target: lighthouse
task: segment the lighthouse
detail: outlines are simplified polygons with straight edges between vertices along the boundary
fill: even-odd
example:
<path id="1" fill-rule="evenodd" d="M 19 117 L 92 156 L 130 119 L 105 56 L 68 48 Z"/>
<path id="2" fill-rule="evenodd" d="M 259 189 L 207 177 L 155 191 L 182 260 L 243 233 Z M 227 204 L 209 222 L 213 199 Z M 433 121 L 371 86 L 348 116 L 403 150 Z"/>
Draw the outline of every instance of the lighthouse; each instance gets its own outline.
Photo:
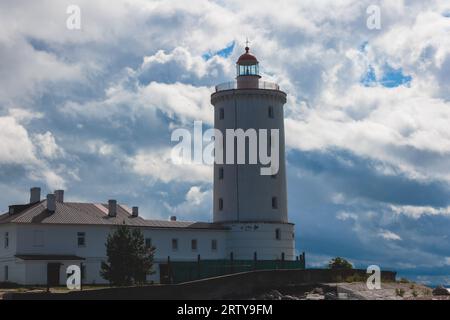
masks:
<path id="1" fill-rule="evenodd" d="M 227 146 L 230 138 L 227 134 L 228 130 L 241 130 L 245 132 L 252 130 L 269 133 L 267 149 L 269 153 L 276 151 L 278 155 L 278 167 L 270 174 L 263 174 L 261 169 L 267 166 L 260 163 L 249 163 L 250 153 L 250 142 L 245 139 L 245 164 L 238 161 L 219 163 L 214 163 L 213 221 L 227 226 L 230 230 L 227 240 L 227 254 L 238 260 L 295 260 L 295 241 L 294 224 L 288 221 L 285 152 L 284 113 L 283 107 L 286 102 L 286 93 L 280 90 L 278 84 L 262 81 L 259 71 L 259 62 L 247 46 L 244 53 L 240 56 L 236 64 L 236 81 L 218 85 L 211 97 L 211 103 L 214 107 L 214 127 L 223 135 L 223 146 Z M 274 137 L 278 139 L 276 144 L 272 141 Z M 270 132 L 277 132 L 277 136 L 271 135 Z M 229 149 L 224 148 L 225 157 Z M 262 145 L 257 145 L 258 153 Z"/>

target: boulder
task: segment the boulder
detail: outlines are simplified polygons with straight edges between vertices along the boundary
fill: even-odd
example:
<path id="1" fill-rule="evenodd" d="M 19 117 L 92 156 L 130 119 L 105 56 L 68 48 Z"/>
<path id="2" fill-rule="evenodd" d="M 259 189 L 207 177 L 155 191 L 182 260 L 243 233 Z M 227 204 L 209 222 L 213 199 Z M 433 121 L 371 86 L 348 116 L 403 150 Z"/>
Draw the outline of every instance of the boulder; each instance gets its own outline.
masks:
<path id="1" fill-rule="evenodd" d="M 450 295 L 450 293 L 446 288 L 442 286 L 439 286 L 435 288 L 432 292 L 433 295 L 436 296 L 446 296 Z"/>

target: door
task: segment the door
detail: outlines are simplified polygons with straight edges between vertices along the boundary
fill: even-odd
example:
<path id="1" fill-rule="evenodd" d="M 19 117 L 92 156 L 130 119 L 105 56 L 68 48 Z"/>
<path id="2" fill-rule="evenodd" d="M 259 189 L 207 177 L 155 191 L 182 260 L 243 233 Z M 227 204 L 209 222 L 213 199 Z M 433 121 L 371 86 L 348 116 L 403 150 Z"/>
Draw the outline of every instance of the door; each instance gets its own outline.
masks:
<path id="1" fill-rule="evenodd" d="M 48 263 L 47 268 L 47 285 L 51 287 L 60 285 L 60 263 Z"/>
<path id="2" fill-rule="evenodd" d="M 163 284 L 168 284 L 170 283 L 169 270 L 169 266 L 168 264 L 164 264 L 160 263 L 159 265 L 160 271 L 160 283 Z"/>

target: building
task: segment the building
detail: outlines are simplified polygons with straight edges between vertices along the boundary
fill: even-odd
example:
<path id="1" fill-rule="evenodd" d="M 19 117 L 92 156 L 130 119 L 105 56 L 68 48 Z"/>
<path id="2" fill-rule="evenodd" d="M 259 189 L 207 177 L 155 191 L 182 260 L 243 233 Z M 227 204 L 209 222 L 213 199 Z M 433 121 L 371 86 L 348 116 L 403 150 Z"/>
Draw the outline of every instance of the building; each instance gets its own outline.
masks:
<path id="1" fill-rule="evenodd" d="M 277 173 L 269 175 L 260 175 L 261 165 L 239 164 L 214 164 L 214 204 L 213 223 L 177 221 L 174 216 L 168 221 L 147 220 L 141 217 L 137 207 L 129 208 L 112 199 L 105 203 L 74 203 L 64 201 L 64 190 L 58 190 L 42 199 L 40 188 L 31 188 L 29 203 L 9 206 L 9 212 L 0 216 L 0 282 L 7 281 L 27 285 L 64 285 L 66 281 L 66 270 L 69 265 L 79 265 L 83 271 L 83 283 L 100 284 L 106 281 L 100 277 L 100 263 L 106 260 L 105 243 L 108 235 L 116 227 L 123 224 L 142 230 L 148 246 L 156 246 L 154 274 L 147 279 L 157 282 L 176 282 L 256 268 L 304 268 L 304 254 L 296 258 L 295 247 L 294 225 L 288 222 L 284 149 L 284 127 L 283 106 L 286 101 L 286 94 L 275 84 L 260 81 L 258 61 L 247 49 L 237 62 L 237 81 L 217 86 L 211 97 L 215 110 L 215 128 L 225 133 L 226 129 L 278 129 L 280 138 L 279 149 L 280 160 Z"/>

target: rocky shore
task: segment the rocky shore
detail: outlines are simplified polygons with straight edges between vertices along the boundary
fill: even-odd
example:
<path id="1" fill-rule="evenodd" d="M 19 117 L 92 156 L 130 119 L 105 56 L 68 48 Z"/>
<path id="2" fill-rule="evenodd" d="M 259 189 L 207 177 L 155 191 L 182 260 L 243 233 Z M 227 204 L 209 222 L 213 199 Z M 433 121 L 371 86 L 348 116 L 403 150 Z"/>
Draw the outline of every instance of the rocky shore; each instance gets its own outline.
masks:
<path id="1" fill-rule="evenodd" d="M 395 282 L 386 283 L 382 284 L 382 288 L 378 290 L 369 290 L 364 282 L 354 282 L 352 283 L 330 283 L 313 285 L 299 286 L 293 286 L 269 291 L 251 298 L 258 300 L 450 300 L 450 294 L 446 288 L 439 288 L 433 289 L 420 284 L 413 283 Z"/>

